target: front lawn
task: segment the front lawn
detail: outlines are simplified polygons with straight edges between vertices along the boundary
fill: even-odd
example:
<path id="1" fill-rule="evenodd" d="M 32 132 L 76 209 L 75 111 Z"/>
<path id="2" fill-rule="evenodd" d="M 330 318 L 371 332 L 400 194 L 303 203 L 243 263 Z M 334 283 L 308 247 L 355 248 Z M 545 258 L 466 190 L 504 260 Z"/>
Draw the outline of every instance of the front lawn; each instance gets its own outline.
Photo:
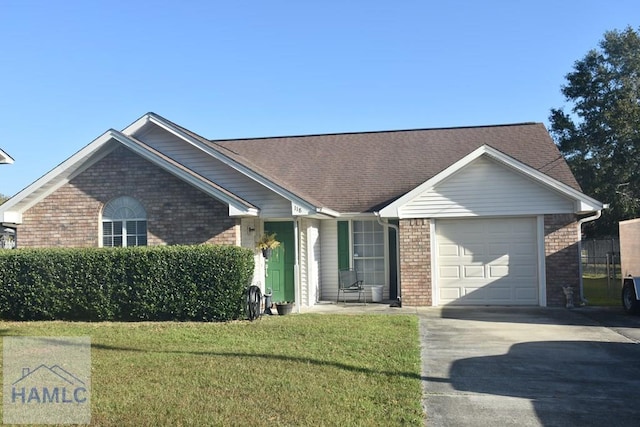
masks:
<path id="1" fill-rule="evenodd" d="M 421 406 L 420 356 L 418 320 L 415 316 L 395 315 L 321 315 L 306 314 L 268 317 L 252 322 L 206 323 L 142 323 L 0 322 L 3 335 L 65 336 L 88 335 L 92 341 L 92 426 L 180 426 L 229 425 L 233 426 L 316 425 L 423 425 L 424 418 Z"/>

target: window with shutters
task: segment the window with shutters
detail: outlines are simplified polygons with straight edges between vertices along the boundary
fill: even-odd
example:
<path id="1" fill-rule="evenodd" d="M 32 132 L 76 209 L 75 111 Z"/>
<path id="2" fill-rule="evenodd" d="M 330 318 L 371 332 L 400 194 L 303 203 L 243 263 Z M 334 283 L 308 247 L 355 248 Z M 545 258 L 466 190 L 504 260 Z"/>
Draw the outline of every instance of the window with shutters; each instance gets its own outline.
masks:
<path id="1" fill-rule="evenodd" d="M 363 278 L 366 285 L 385 285 L 385 236 L 384 227 L 375 220 L 354 220 L 350 221 L 338 221 L 338 250 L 339 270 L 352 267 L 358 271 L 359 277 Z"/>

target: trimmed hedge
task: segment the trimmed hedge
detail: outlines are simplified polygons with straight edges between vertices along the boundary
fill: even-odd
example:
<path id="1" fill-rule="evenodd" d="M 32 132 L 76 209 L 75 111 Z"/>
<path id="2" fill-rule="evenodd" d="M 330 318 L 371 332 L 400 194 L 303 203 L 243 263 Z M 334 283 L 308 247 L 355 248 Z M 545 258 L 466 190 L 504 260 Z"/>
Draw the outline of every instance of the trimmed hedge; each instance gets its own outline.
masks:
<path id="1" fill-rule="evenodd" d="M 247 249 L 231 246 L 200 245 L 196 246 L 164 246 L 124 248 L 22 249 L 0 251 L 0 318 L 8 320 L 151 321 L 171 320 L 178 321 L 223 321 L 241 318 L 244 314 L 244 291 L 251 279 L 254 268 L 253 253 Z"/>

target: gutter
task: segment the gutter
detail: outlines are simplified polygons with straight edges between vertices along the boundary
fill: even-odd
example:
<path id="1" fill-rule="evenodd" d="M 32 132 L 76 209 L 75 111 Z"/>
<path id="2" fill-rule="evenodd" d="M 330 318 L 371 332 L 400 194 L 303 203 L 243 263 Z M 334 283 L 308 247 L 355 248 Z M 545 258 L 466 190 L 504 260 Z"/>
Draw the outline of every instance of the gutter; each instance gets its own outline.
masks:
<path id="1" fill-rule="evenodd" d="M 579 260 L 578 264 L 579 268 L 579 291 L 580 301 L 582 305 L 585 305 L 588 301 L 584 298 L 583 279 L 582 254 L 582 225 L 588 222 L 594 221 L 600 218 L 602 213 L 602 209 L 600 209 L 594 215 L 580 219 L 577 223 L 578 227 L 578 256 Z M 604 203 L 603 209 L 608 209 L 609 205 Z"/>
<path id="2" fill-rule="evenodd" d="M 390 227 L 395 230 L 396 244 L 396 268 L 397 296 L 397 302 L 391 304 L 391 306 L 396 307 L 402 307 L 402 298 L 400 276 L 400 258 L 399 254 L 400 250 L 399 227 L 386 221 L 382 220 L 379 212 L 374 212 L 378 223 L 384 227 Z"/>

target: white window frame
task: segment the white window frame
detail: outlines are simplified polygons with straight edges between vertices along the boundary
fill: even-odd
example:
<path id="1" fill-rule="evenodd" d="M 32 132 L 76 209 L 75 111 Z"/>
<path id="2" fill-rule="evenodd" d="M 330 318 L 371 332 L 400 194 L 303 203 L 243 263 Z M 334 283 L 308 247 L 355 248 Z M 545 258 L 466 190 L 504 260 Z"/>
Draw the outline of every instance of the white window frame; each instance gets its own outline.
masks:
<path id="1" fill-rule="evenodd" d="M 349 221 L 350 259 L 351 267 L 357 270 L 362 275 L 363 268 L 358 268 L 358 263 L 366 264 L 369 261 L 376 261 L 381 260 L 383 265 L 383 269 L 372 272 L 365 270 L 363 275 L 364 283 L 368 286 L 377 285 L 388 286 L 388 238 L 386 228 L 378 223 L 376 219 L 364 218 L 354 218 Z M 377 254 L 364 253 L 356 251 L 357 245 L 359 249 L 375 249 L 376 246 L 381 247 L 382 252 Z M 369 223 L 373 225 L 374 230 L 368 231 L 366 227 L 361 230 L 357 230 L 356 223 Z M 382 237 L 382 242 L 376 242 L 374 236 L 379 233 Z M 379 277 L 380 280 L 370 280 L 372 274 Z M 368 241 L 368 236 L 373 235 L 373 241 Z M 355 234 L 359 234 L 361 238 L 357 238 Z M 378 226 L 381 230 L 375 230 Z"/>
<path id="2" fill-rule="evenodd" d="M 100 243 L 101 247 L 117 247 L 140 246 L 147 246 L 148 237 L 147 218 L 146 211 L 140 202 L 132 197 L 128 196 L 122 196 L 111 200 L 103 207 L 100 231 Z M 111 224 L 111 233 L 105 236 L 104 229 L 107 224 Z M 114 228 L 119 225 L 121 228 L 121 234 L 114 234 Z M 144 233 L 138 233 L 138 228 L 144 224 Z M 115 243 L 116 236 L 121 239 L 121 244 L 117 245 Z M 111 244 L 105 244 L 105 238 L 111 238 Z M 136 239 L 133 245 L 129 243 L 130 238 Z"/>

